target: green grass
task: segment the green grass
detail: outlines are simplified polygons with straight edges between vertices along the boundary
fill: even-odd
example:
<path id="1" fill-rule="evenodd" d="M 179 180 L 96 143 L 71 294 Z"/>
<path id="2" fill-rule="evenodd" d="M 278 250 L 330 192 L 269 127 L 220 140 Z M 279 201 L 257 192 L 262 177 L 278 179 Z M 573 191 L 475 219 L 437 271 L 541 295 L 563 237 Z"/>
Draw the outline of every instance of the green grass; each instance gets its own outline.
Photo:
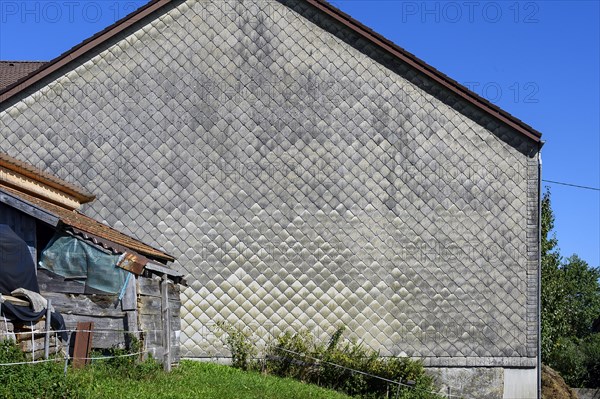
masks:
<path id="1" fill-rule="evenodd" d="M 125 377 L 109 369 L 97 368 L 90 368 L 80 371 L 69 370 L 68 381 L 78 387 L 71 397 L 82 398 L 104 398 L 108 399 L 127 398 L 170 398 L 174 399 L 187 398 L 220 399 L 278 399 L 282 398 L 347 399 L 351 397 L 339 393 L 289 379 L 284 379 L 252 372 L 245 372 L 225 366 L 199 362 L 182 361 L 181 365 L 169 374 L 161 372 L 151 374 L 147 377 L 138 379 Z"/>
<path id="2" fill-rule="evenodd" d="M 10 366 L 0 366 L 0 399 L 93 399 L 145 398 L 156 399 L 165 398 L 179 399 L 188 398 L 219 399 L 278 399 L 282 398 L 301 399 L 309 398 L 320 399 L 350 399 L 350 396 L 293 379 L 267 375 L 254 371 L 245 371 L 227 366 L 200 362 L 184 361 L 170 373 L 163 372 L 160 364 L 151 359 L 140 363 L 133 357 L 123 357 L 125 349 L 113 349 L 111 353 L 117 357 L 104 360 L 97 360 L 83 369 L 76 370 L 69 366 L 66 377 L 63 373 L 63 358 L 58 358 L 51 362 L 36 364 L 17 364 L 28 360 L 14 341 L 0 341 L 0 364 L 18 363 Z M 402 390 L 399 397 L 403 399 L 430 399 L 439 397 L 422 391 Z M 368 398 L 376 397 L 370 392 Z"/>

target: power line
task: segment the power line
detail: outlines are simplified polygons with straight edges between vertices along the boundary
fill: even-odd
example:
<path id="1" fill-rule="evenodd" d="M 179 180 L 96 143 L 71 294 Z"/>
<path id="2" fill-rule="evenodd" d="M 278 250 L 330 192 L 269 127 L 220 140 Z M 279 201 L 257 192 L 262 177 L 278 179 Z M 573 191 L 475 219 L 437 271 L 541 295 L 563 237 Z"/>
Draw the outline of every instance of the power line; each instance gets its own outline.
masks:
<path id="1" fill-rule="evenodd" d="M 600 188 L 598 188 L 586 186 L 577 185 L 568 183 L 560 182 L 549 180 L 542 179 L 543 182 L 562 185 L 569 186 L 577 188 L 592 190 L 596 191 L 600 191 Z"/>

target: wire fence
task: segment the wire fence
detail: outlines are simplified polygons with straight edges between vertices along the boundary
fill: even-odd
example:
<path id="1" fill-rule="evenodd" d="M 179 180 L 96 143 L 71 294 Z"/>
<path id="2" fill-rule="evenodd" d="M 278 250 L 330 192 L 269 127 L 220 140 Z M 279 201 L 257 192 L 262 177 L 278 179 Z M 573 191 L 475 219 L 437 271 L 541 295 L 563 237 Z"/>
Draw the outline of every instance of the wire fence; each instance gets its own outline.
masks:
<path id="1" fill-rule="evenodd" d="M 54 362 L 63 361 L 63 359 L 59 358 L 52 358 L 48 359 L 37 360 L 18 362 L 4 363 L 0 363 L 0 366 L 14 366 L 30 364 L 38 364 L 43 363 Z"/>
<path id="2" fill-rule="evenodd" d="M 65 361 L 65 374 L 69 362 L 75 359 L 70 353 L 70 348 L 74 334 L 83 333 L 91 333 L 96 335 L 109 334 L 122 337 L 133 336 L 139 339 L 151 333 L 163 333 L 164 331 L 159 329 L 151 330 L 98 329 L 69 329 L 57 330 L 33 329 L 33 323 L 30 324 L 31 331 L 9 331 L 8 324 L 5 319 L 5 327 L 4 331 L 0 330 L 0 341 L 7 340 L 11 340 L 15 342 L 26 343 L 31 342 L 31 347 L 23 351 L 27 355 L 31 356 L 31 360 L 15 362 L 0 363 L 0 367 L 4 367 L 39 364 L 53 362 Z M 77 360 L 93 362 L 118 358 L 137 357 L 154 352 L 147 347 L 147 341 L 143 339 L 144 348 L 133 353 L 115 354 L 98 356 L 82 357 L 76 357 Z M 36 345 L 36 336 L 40 339 L 49 335 L 50 333 L 54 341 L 54 352 L 51 357 L 46 353 L 46 358 L 40 359 L 36 359 L 36 353 L 42 349 L 40 345 Z M 124 338 L 122 341 L 113 340 L 113 346 L 99 349 L 108 349 L 122 347 L 127 345 Z M 59 339 L 59 335 L 67 333 L 67 339 L 63 340 Z"/>
<path id="3" fill-rule="evenodd" d="M 18 362 L 0 363 L 0 367 L 6 367 L 30 364 L 30 365 L 64 361 L 64 371 L 66 375 L 69 362 L 74 359 L 69 352 L 73 335 L 78 333 L 111 334 L 118 336 L 133 336 L 139 339 L 151 333 L 163 333 L 163 329 L 143 330 L 105 329 L 71 329 L 57 330 L 35 329 L 31 323 L 31 331 L 10 331 L 6 327 L 4 331 L 0 330 L 0 341 L 7 339 L 19 341 L 17 337 L 22 336 L 26 337 L 23 341 L 28 340 L 27 335 L 31 335 L 31 360 Z M 288 349 L 280 347 L 276 349 L 309 361 L 316 365 L 329 365 L 356 374 L 365 375 L 396 387 L 394 398 L 398 398 L 402 388 L 417 390 L 424 393 L 444 396 L 448 398 L 475 399 L 455 392 L 460 392 L 459 388 L 445 385 L 446 392 L 424 390 L 416 385 L 411 381 L 393 380 L 338 364 Z M 49 333 L 53 335 L 55 346 L 54 357 L 43 359 L 35 359 L 36 346 L 34 341 L 36 336 L 40 337 Z M 153 352 L 147 348 L 147 341 L 144 339 L 144 348 L 133 353 L 118 354 L 86 357 L 79 357 L 76 359 L 90 362 L 120 358 L 141 356 Z M 126 341 L 113 341 L 113 347 L 126 346 Z M 69 337 L 59 345 L 59 337 L 63 332 Z M 64 349 L 64 353 L 59 357 L 60 349 Z"/>
<path id="4" fill-rule="evenodd" d="M 397 380 L 399 381 L 392 380 L 376 375 L 359 370 L 351 368 L 311 356 L 309 355 L 284 348 L 278 347 L 277 350 L 298 356 L 300 356 L 305 359 L 313 361 L 316 365 L 325 364 L 356 374 L 364 375 L 373 378 L 380 380 L 389 384 L 396 385 L 395 399 L 399 397 L 402 388 L 406 388 L 411 389 L 425 393 L 444 396 L 448 398 L 475 399 L 468 396 L 453 394 L 452 391 L 460 390 L 455 387 L 447 386 L 447 391 L 445 392 L 427 390 L 418 387 L 413 383 L 409 381 Z"/>

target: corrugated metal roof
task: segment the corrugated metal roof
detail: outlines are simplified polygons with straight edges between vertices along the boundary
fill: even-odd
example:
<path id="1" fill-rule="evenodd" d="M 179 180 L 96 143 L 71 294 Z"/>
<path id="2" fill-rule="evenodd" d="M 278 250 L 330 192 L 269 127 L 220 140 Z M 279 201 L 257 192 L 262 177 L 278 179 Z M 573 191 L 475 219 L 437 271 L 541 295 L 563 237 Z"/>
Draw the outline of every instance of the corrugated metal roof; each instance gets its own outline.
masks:
<path id="1" fill-rule="evenodd" d="M 60 221 L 64 225 L 70 227 L 75 233 L 115 250 L 123 253 L 125 248 L 152 259 L 157 259 L 163 261 L 171 262 L 175 260 L 173 256 L 150 246 L 137 239 L 131 237 L 93 219 L 75 210 L 71 211 L 67 209 L 40 199 L 6 186 L 0 184 L 0 191 L 24 201 L 40 211 L 44 212 L 51 215 Z M 38 215 L 34 214 L 31 216 L 35 217 Z"/>
<path id="2" fill-rule="evenodd" d="M 47 62 L 23 61 L 0 61 L 0 91 L 12 85 L 37 70 Z"/>

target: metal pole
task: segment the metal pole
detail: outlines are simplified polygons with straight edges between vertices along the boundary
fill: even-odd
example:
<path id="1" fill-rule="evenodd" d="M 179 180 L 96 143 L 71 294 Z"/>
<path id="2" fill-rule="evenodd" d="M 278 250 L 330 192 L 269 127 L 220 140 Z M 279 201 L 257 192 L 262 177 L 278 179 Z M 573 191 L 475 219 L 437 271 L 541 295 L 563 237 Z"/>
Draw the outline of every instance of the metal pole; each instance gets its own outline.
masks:
<path id="1" fill-rule="evenodd" d="M 401 382 L 402 380 L 400 379 L 397 384 L 398 384 L 396 393 L 395 398 L 396 399 L 398 399 L 400 394 Z"/>
<path id="2" fill-rule="evenodd" d="M 46 335 L 45 333 L 44 351 L 44 359 L 49 359 L 50 341 L 51 317 L 51 301 L 49 298 L 47 301 L 46 318 L 45 323 Z"/>
<path id="3" fill-rule="evenodd" d="M 537 226 L 538 230 L 537 271 L 537 340 L 537 399 L 541 398 L 541 389 L 542 391 L 541 382 L 542 372 L 541 343 L 541 233 L 541 223 L 542 213 L 541 200 L 542 192 L 541 194 L 542 186 L 541 180 L 542 178 L 542 159 L 541 146 L 538 153 L 538 211 L 538 221 Z"/>

